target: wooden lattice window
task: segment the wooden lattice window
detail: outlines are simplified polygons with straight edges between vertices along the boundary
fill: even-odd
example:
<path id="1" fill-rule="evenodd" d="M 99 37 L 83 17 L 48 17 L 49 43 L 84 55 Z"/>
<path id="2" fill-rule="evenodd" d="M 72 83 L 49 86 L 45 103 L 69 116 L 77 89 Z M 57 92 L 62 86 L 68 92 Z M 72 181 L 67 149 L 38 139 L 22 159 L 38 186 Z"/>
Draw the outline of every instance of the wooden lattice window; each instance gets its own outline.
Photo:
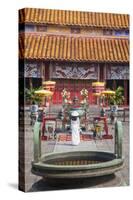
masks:
<path id="1" fill-rule="evenodd" d="M 37 25 L 36 28 L 38 32 L 47 32 L 47 26 L 45 25 Z"/>
<path id="2" fill-rule="evenodd" d="M 105 35 L 109 36 L 113 34 L 113 31 L 111 30 L 103 30 L 103 35 Z"/>
<path id="3" fill-rule="evenodd" d="M 72 28 L 71 29 L 71 33 L 78 34 L 80 33 L 80 28 L 74 28 L 76 27 Z"/>
<path id="4" fill-rule="evenodd" d="M 34 32 L 35 30 L 35 26 L 31 24 L 26 24 L 25 27 L 25 32 Z"/>

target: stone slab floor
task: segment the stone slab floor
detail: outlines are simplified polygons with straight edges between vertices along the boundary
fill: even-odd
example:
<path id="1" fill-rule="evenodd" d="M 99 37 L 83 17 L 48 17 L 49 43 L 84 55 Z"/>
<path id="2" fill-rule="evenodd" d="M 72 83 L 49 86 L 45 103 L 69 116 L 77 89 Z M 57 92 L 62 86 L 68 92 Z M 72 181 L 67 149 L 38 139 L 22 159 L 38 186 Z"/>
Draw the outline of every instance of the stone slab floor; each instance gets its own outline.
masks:
<path id="1" fill-rule="evenodd" d="M 129 185 L 129 122 L 123 122 L 124 131 L 123 148 L 123 154 L 125 158 L 124 166 L 122 170 L 110 176 L 102 177 L 91 178 L 82 180 L 77 180 L 76 183 L 73 181 L 65 185 L 60 184 L 56 185 L 53 183 L 50 184 L 46 181 L 41 178 L 41 177 L 33 175 L 31 172 L 31 163 L 33 159 L 33 132 L 32 128 L 29 124 L 29 119 L 28 114 L 26 114 L 25 129 L 25 180 L 26 184 L 25 187 L 25 191 L 40 191 L 57 190 L 62 189 L 83 188 L 91 188 L 104 187 L 125 186 Z M 114 141 L 113 139 L 111 140 L 101 140 L 81 141 L 80 145 L 76 146 L 72 146 L 70 142 L 59 142 L 51 141 L 45 142 L 47 141 L 42 141 L 42 149 L 43 153 L 54 152 L 70 151 L 77 150 L 83 150 L 111 151 L 112 153 L 114 146 Z M 109 125 L 109 127 L 110 133 L 114 135 L 114 130 L 112 125 Z"/>

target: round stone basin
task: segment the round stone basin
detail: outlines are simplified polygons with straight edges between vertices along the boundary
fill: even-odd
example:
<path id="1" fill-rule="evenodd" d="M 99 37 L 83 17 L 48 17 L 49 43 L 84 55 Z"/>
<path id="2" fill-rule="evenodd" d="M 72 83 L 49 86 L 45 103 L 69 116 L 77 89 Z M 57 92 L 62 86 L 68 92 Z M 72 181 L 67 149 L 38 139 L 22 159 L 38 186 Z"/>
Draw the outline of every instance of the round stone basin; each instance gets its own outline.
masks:
<path id="1" fill-rule="evenodd" d="M 63 179 L 82 178 L 97 176 L 109 175 L 114 173 L 122 167 L 123 163 L 123 159 L 118 159 L 113 153 L 107 152 L 87 151 L 74 151 L 76 152 L 72 152 L 54 153 L 48 154 L 41 158 L 39 162 L 37 163 L 33 162 L 32 165 L 32 173 L 39 175 L 45 178 Z"/>

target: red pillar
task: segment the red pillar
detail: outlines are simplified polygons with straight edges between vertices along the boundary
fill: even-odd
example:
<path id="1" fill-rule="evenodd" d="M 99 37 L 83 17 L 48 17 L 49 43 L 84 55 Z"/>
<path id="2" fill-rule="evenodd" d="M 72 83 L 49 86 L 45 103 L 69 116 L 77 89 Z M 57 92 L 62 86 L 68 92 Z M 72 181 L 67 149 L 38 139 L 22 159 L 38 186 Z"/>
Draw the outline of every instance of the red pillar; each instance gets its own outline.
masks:
<path id="1" fill-rule="evenodd" d="M 113 90 L 116 90 L 117 89 L 116 80 L 113 80 Z"/>
<path id="2" fill-rule="evenodd" d="M 50 76 L 50 68 L 49 70 L 50 66 L 50 64 L 51 63 L 47 62 L 45 64 L 45 79 L 46 81 L 49 80 Z"/>
<path id="3" fill-rule="evenodd" d="M 124 101 L 124 105 L 127 105 L 128 104 L 127 99 L 127 95 L 128 95 L 127 91 L 128 89 L 127 84 L 127 80 L 124 80 L 124 99 L 125 97 Z"/>

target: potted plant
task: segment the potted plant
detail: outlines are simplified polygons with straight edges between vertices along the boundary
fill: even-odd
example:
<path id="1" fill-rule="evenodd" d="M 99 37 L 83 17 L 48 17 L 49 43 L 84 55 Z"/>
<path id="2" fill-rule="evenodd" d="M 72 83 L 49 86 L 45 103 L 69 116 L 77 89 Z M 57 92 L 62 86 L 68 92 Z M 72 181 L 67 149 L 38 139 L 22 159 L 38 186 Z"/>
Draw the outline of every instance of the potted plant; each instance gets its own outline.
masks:
<path id="1" fill-rule="evenodd" d="M 111 111 L 110 116 L 112 124 L 115 120 L 116 120 L 118 108 L 118 105 L 122 105 L 124 101 L 124 94 L 123 96 L 124 92 L 124 90 L 120 85 L 116 90 L 114 95 L 110 96 L 108 100 L 109 100 L 110 109 Z"/>
<path id="2" fill-rule="evenodd" d="M 72 103 L 70 99 L 70 92 L 68 91 L 64 88 L 62 92 L 61 93 L 63 100 L 63 105 L 71 104 Z"/>
<path id="3" fill-rule="evenodd" d="M 80 93 L 82 98 L 81 105 L 88 113 L 89 111 L 88 108 L 89 110 L 88 96 L 88 90 L 84 88 L 80 91 Z"/>
<path id="4" fill-rule="evenodd" d="M 116 90 L 114 95 L 110 96 L 108 100 L 109 100 L 109 104 L 112 105 L 118 105 L 116 106 L 121 105 L 122 105 L 124 101 L 124 90 L 120 85 Z"/>
<path id="5" fill-rule="evenodd" d="M 35 91 L 40 89 L 40 87 L 38 88 L 30 88 L 32 89 L 25 88 L 25 96 L 26 104 L 32 104 L 33 100 L 34 101 L 38 104 L 40 104 L 41 100 L 41 98 L 36 95 L 35 92 Z"/>

